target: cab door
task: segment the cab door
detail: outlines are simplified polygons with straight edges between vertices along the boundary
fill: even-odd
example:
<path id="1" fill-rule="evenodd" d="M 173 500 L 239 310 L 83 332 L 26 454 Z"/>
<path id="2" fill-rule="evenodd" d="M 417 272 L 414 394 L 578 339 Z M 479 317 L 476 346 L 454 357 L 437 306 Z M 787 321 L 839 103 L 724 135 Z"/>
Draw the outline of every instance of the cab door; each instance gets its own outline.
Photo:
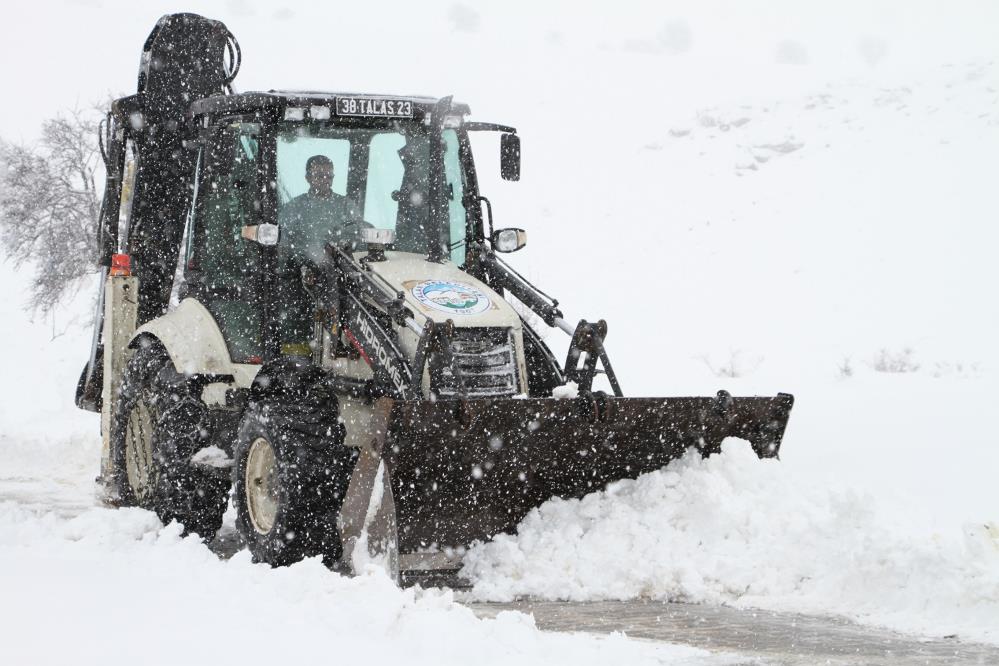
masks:
<path id="1" fill-rule="evenodd" d="M 243 226 L 258 224 L 262 207 L 259 179 L 259 126 L 251 123 L 233 123 L 219 130 L 201 149 L 196 188 L 196 197 L 188 227 L 185 276 L 188 295 L 197 298 L 214 316 L 226 341 L 231 358 L 235 363 L 259 363 L 263 354 L 262 336 L 263 304 L 260 273 L 260 245 L 242 238 Z"/>

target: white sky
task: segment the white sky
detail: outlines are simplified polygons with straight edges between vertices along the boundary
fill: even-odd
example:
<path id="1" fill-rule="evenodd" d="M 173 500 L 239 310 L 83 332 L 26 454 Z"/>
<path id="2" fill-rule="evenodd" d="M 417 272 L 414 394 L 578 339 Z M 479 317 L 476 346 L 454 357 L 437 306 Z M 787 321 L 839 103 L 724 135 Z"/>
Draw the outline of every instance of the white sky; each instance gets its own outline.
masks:
<path id="1" fill-rule="evenodd" d="M 225 21 L 243 46 L 244 68 L 237 82 L 241 89 L 294 87 L 444 94 L 456 92 L 480 108 L 506 109 L 517 95 L 517 79 L 560 77 L 563 66 L 571 67 L 573 52 L 599 50 L 661 60 L 663 68 L 693 66 L 691 75 L 714 80 L 720 73 L 772 62 L 778 43 L 789 39 L 806 47 L 812 71 L 833 68 L 840 72 L 870 67 L 857 56 L 860 40 L 885 47 L 881 69 L 912 67 L 924 62 L 999 56 L 999 2 L 885 2 L 772 0 L 765 2 L 548 2 L 515 0 L 500 3 L 404 2 L 389 0 L 368 3 L 231 0 L 224 2 L 185 1 L 43 0 L 6 4 L 0 30 L 0 84 L 9 93 L 0 109 L 0 136 L 29 139 L 36 134 L 39 119 L 56 109 L 102 98 L 104 91 L 133 92 L 141 44 L 159 16 L 176 11 L 192 11 Z M 689 31 L 689 50 L 677 57 L 664 51 L 657 38 L 670 21 Z M 623 72 L 612 69 L 588 73 L 594 92 Z M 456 23 L 474 28 L 474 32 L 455 29 Z"/>

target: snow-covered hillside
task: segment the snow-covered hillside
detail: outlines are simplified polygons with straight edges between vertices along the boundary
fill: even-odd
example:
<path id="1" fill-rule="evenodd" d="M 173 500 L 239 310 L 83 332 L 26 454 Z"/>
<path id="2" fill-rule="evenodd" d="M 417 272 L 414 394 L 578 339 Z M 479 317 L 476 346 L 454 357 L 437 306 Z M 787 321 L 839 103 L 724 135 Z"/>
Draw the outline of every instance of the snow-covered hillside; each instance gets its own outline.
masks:
<path id="1" fill-rule="evenodd" d="M 628 395 L 792 393 L 797 397 L 779 462 L 753 460 L 735 443 L 711 460 L 684 459 L 669 469 L 576 502 L 552 502 L 526 520 L 520 534 L 476 549 L 469 563 L 479 597 L 504 598 L 517 594 L 576 599 L 650 596 L 848 616 L 927 635 L 955 634 L 995 642 L 999 604 L 999 438 L 992 423 L 999 386 L 999 272 L 993 259 L 999 214 L 999 52 L 995 3 L 770 3 L 766 10 L 743 3 L 511 3 L 484 9 L 461 3 L 291 4 L 247 1 L 190 4 L 190 10 L 225 20 L 244 48 L 239 89 L 290 88 L 450 94 L 470 103 L 475 119 L 516 124 L 523 138 L 523 182 L 499 182 L 492 139 L 477 145 L 484 192 L 493 200 L 498 225 L 527 228 L 530 244 L 510 261 L 561 302 L 568 316 L 609 320 L 608 349 Z M 0 663 L 178 662 L 264 661 L 327 654 L 421 663 L 607 663 L 723 663 L 726 659 L 678 647 L 540 634 L 523 615 L 482 622 L 444 593 L 394 590 L 375 574 L 347 581 L 310 562 L 279 571 L 252 565 L 244 552 L 226 561 L 140 510 L 114 511 L 96 506 L 91 485 L 98 466 L 98 422 L 72 406 L 72 389 L 89 348 L 89 331 L 70 323 L 89 309 L 89 292 L 50 320 L 29 323 L 20 309 L 24 278 L 3 265 L 0 335 L 6 362 L 0 394 L 0 615 Z M 31 64 L 2 70 L 4 89 L 25 91 L 32 104 L 0 106 L 0 135 L 32 139 L 40 117 L 113 91 L 132 91 L 142 39 L 174 2 L 19 3 L 0 30 L 0 60 Z M 561 354 L 566 340 L 552 330 L 547 340 Z"/>

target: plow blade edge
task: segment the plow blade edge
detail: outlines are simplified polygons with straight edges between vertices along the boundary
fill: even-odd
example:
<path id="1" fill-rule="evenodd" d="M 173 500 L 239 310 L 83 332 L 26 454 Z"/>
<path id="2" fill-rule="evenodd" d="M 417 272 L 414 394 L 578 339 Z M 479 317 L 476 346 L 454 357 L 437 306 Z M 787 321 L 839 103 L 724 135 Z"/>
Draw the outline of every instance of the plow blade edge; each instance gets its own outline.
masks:
<path id="1" fill-rule="evenodd" d="M 392 404 L 382 455 L 389 470 L 396 511 L 400 552 L 410 552 L 430 546 L 459 546 L 513 530 L 529 511 L 552 497 L 575 498 L 603 489 L 607 483 L 658 470 L 693 446 L 705 455 L 717 452 L 726 436 L 747 439 L 760 457 L 776 457 L 794 399 L 786 393 L 771 397 L 732 397 L 723 391 L 715 398 L 621 398 L 592 396 L 568 400 L 542 399 L 490 399 L 459 401 L 397 401 Z"/>

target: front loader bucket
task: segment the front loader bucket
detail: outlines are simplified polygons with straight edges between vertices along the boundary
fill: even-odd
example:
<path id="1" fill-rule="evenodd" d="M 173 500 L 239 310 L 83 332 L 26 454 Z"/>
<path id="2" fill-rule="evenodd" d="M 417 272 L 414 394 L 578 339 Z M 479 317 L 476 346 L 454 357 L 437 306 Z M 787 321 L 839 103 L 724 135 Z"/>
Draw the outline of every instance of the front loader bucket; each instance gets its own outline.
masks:
<path id="1" fill-rule="evenodd" d="M 451 401 L 398 401 L 392 404 L 382 456 L 389 472 L 395 505 L 399 553 L 435 547 L 461 546 L 513 530 L 529 511 L 552 497 L 576 498 L 603 488 L 607 483 L 660 469 L 693 445 L 705 455 L 718 451 L 723 440 L 730 436 L 749 440 L 759 457 L 776 457 L 793 402 L 793 396 L 733 398 L 723 391 L 715 398 L 623 398 L 591 396 L 567 400 L 545 399 L 490 399 Z"/>

